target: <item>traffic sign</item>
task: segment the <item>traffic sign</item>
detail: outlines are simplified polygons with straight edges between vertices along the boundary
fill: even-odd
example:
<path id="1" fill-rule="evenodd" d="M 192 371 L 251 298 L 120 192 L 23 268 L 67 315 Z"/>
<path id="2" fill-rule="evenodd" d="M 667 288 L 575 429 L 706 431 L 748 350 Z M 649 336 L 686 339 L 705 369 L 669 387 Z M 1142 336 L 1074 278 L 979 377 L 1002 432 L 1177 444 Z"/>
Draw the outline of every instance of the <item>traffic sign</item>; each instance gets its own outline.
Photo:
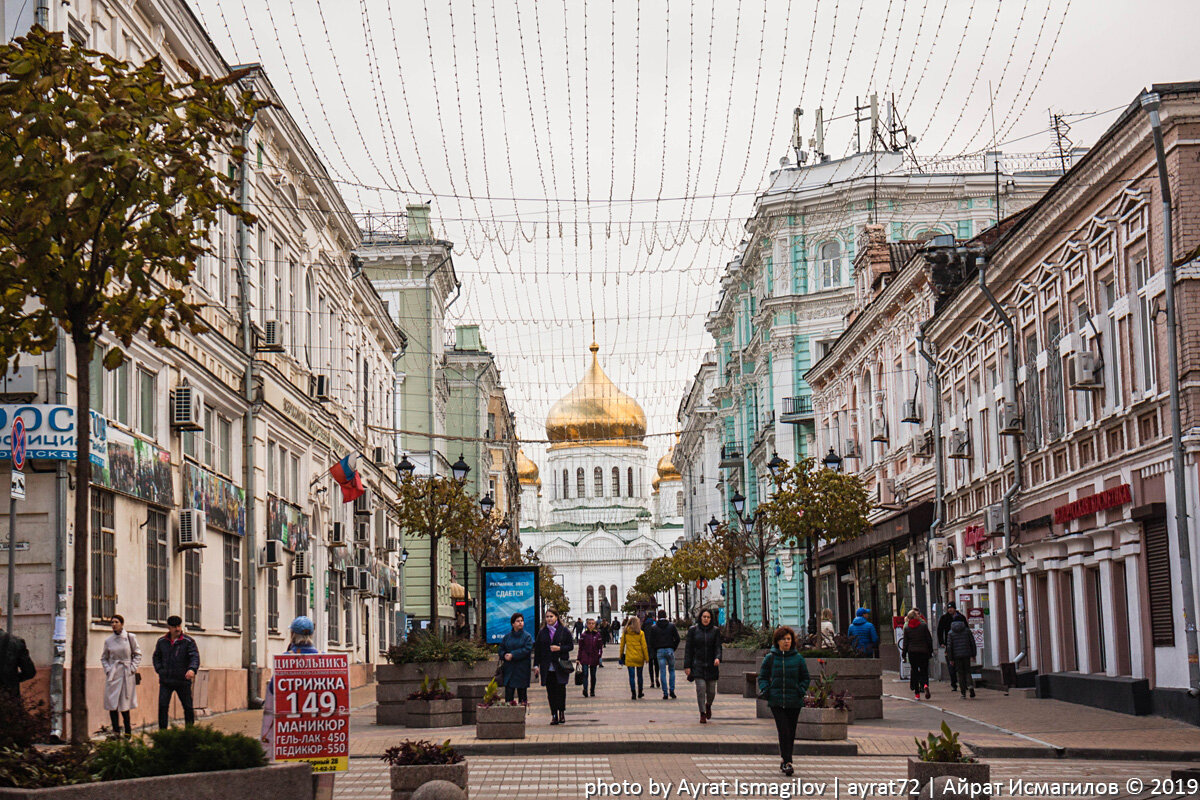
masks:
<path id="1" fill-rule="evenodd" d="M 703 578 L 696 580 L 696 587 L 701 590 L 707 589 L 708 584 L 708 580 Z"/>
<path id="2" fill-rule="evenodd" d="M 26 457 L 26 445 L 25 424 L 22 418 L 18 416 L 14 418 L 12 426 L 12 437 L 11 458 L 13 466 L 15 470 L 20 470 L 24 468 Z"/>
<path id="3" fill-rule="evenodd" d="M 26 498 L 25 487 L 25 473 L 13 470 L 12 474 L 11 487 L 11 499 L 16 500 L 23 500 Z"/>

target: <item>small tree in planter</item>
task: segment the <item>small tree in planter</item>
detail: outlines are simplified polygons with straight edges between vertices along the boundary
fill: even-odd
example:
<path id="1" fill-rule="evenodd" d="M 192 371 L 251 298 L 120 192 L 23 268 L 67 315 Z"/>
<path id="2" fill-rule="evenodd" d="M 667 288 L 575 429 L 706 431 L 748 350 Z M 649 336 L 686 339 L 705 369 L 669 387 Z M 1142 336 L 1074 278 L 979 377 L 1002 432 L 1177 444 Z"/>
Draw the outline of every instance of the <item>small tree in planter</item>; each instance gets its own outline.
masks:
<path id="1" fill-rule="evenodd" d="M 827 675 L 821 660 L 821 674 L 811 682 L 804 700 L 805 704 L 800 713 L 797 728 L 797 738 L 807 740 L 829 741 L 846 739 L 850 713 L 849 701 L 853 698 L 847 690 L 835 690 L 836 674 Z"/>
<path id="2" fill-rule="evenodd" d="M 455 727 L 462 724 L 462 701 L 454 695 L 443 677 L 432 682 L 428 676 L 423 680 L 419 689 L 409 694 L 405 707 L 406 715 L 406 726 L 418 728 Z"/>
<path id="3" fill-rule="evenodd" d="M 990 767 L 964 752 L 957 733 L 952 731 L 944 720 L 941 725 L 941 734 L 929 733 L 926 741 L 914 740 L 917 746 L 917 759 L 910 758 L 908 762 L 908 778 L 917 781 L 921 789 L 932 779 L 939 777 L 949 777 L 965 779 L 973 783 L 987 783 L 990 779 Z"/>
<path id="4" fill-rule="evenodd" d="M 448 740 L 439 745 L 426 741 L 406 740 L 399 745 L 388 748 L 381 758 L 390 768 L 390 787 L 392 791 L 392 800 L 408 800 L 420 785 L 436 780 L 448 781 L 466 791 L 468 784 L 468 766 L 463 756 L 452 748 Z"/>
<path id="5" fill-rule="evenodd" d="M 476 734 L 478 739 L 525 739 L 525 732 L 527 705 L 514 701 L 508 702 L 502 699 L 499 684 L 493 679 L 486 688 L 481 702 L 476 707 Z"/>

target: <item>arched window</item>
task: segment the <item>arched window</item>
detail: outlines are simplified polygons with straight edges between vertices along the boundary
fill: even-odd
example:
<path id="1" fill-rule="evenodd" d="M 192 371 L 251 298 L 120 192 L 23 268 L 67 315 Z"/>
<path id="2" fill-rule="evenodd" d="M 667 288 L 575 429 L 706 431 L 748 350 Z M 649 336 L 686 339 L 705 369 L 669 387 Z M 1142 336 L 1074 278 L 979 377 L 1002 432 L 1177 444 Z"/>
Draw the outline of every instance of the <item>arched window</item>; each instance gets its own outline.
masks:
<path id="1" fill-rule="evenodd" d="M 620 472 L 618 467 L 612 467 L 612 493 L 613 497 L 619 498 L 621 493 L 620 490 Z"/>
<path id="2" fill-rule="evenodd" d="M 627 497 L 634 497 L 633 474 L 633 470 L 631 466 L 627 471 Z"/>
<path id="3" fill-rule="evenodd" d="M 676 515 L 682 517 L 684 514 L 684 495 L 682 491 L 678 491 L 676 494 Z"/>
<path id="4" fill-rule="evenodd" d="M 569 473 L 567 469 L 562 470 L 562 499 L 569 499 Z"/>
<path id="5" fill-rule="evenodd" d="M 611 585 L 610 590 L 610 604 L 614 613 L 618 612 L 620 607 L 617 602 L 618 594 L 616 585 Z"/>
<path id="6" fill-rule="evenodd" d="M 577 497 L 582 498 L 586 498 L 586 491 L 585 474 L 584 469 L 581 467 L 576 470 Z"/>
<path id="7" fill-rule="evenodd" d="M 818 253 L 818 273 L 820 281 L 820 289 L 826 289 L 834 288 L 841 285 L 842 259 L 842 252 L 841 243 L 835 240 L 821 244 Z"/>
<path id="8" fill-rule="evenodd" d="M 589 585 L 586 590 L 587 612 L 588 614 L 595 613 L 595 596 L 594 587 Z"/>
<path id="9" fill-rule="evenodd" d="M 594 469 L 594 495 L 597 497 L 604 497 L 604 487 L 603 472 L 601 468 L 597 466 Z"/>

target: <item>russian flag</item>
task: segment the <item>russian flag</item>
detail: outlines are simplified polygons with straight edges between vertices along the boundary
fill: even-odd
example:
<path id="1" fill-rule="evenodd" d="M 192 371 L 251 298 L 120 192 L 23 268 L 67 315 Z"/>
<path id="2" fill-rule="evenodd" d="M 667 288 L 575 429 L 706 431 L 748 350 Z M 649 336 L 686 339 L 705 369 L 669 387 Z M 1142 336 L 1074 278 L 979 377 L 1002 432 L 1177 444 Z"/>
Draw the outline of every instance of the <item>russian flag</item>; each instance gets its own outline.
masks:
<path id="1" fill-rule="evenodd" d="M 365 493 L 360 474 L 356 471 L 357 453 L 349 453 L 330 468 L 329 473 L 339 485 L 342 491 L 343 503 L 350 503 Z"/>

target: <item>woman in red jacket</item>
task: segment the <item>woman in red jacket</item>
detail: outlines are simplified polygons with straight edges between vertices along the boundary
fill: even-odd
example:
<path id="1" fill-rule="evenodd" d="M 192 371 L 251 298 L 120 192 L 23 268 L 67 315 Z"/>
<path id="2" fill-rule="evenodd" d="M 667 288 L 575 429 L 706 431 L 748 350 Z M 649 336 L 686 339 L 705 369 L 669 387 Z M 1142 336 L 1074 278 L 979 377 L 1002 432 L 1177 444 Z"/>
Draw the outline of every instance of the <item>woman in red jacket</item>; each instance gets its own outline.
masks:
<path id="1" fill-rule="evenodd" d="M 907 614 L 902 639 L 902 656 L 906 658 L 910 667 L 910 689 L 914 694 L 914 699 L 920 700 L 922 691 L 926 699 L 930 699 L 929 676 L 929 663 L 934 649 L 933 638 L 928 626 L 917 610 L 913 609 Z"/>

